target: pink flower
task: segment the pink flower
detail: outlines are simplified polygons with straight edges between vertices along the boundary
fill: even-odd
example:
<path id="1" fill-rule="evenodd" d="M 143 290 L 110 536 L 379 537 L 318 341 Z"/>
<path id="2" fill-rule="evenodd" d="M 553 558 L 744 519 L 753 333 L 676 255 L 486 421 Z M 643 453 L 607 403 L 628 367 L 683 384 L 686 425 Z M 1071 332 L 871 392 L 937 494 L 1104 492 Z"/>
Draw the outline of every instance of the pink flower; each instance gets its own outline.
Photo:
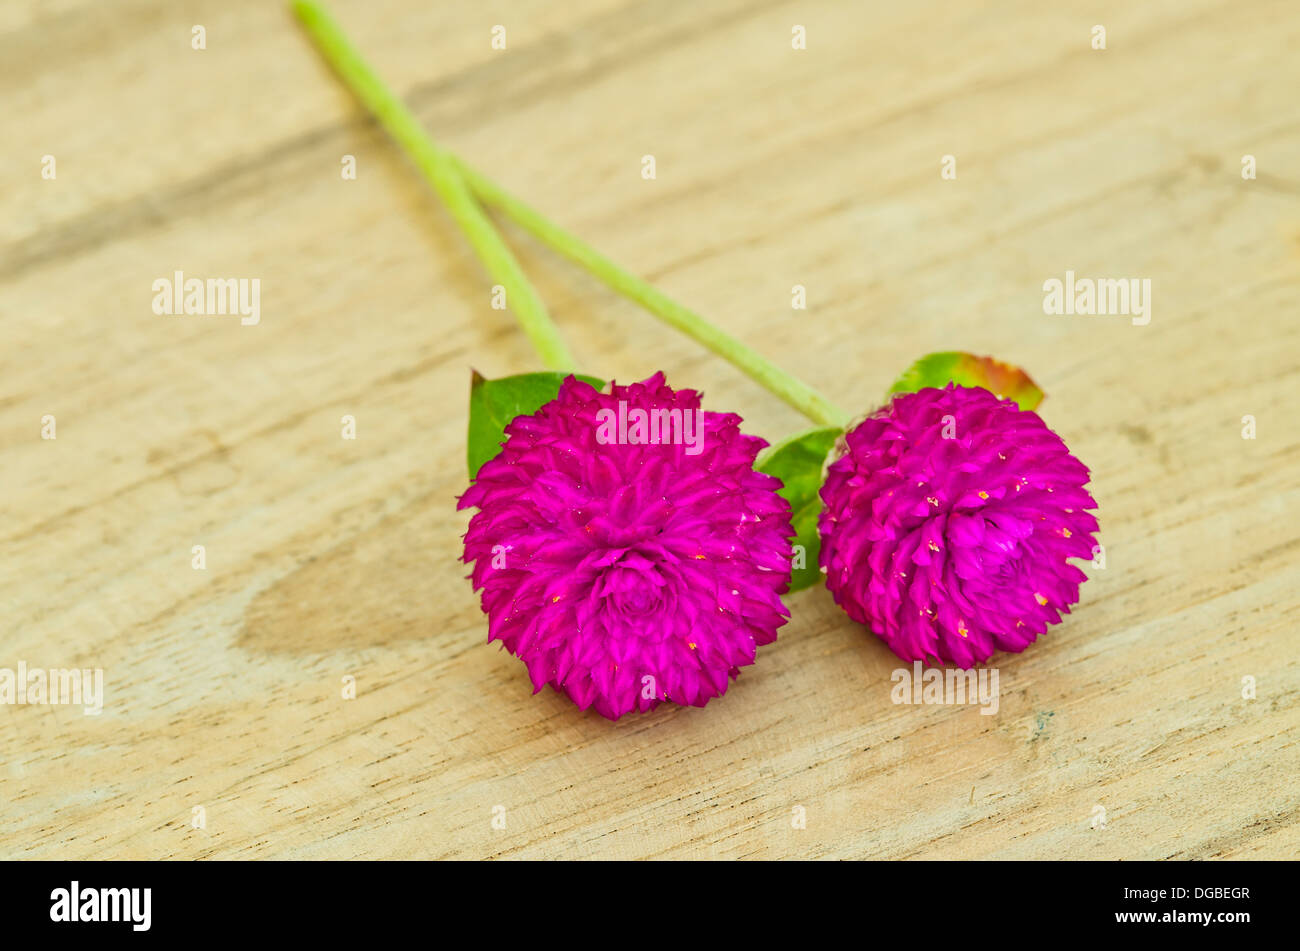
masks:
<path id="1" fill-rule="evenodd" d="M 739 668 L 754 663 L 757 646 L 772 642 L 788 614 L 780 598 L 791 576 L 791 511 L 777 492 L 779 480 L 753 470 L 754 457 L 766 442 L 739 432 L 740 416 L 699 410 L 699 393 L 669 388 L 660 374 L 605 394 L 570 376 L 555 399 L 531 416 L 516 417 L 505 429 L 508 438 L 500 454 L 483 466 L 457 507 L 478 507 L 465 536 L 464 560 L 474 565 L 471 577 L 489 621 L 489 635 L 525 662 L 536 692 L 548 685 L 612 720 L 631 710 L 648 711 L 664 701 L 700 706 L 723 693 Z"/>
<path id="2" fill-rule="evenodd" d="M 1076 602 L 1086 574 L 1067 560 L 1094 558 L 1095 502 L 1085 488 L 1089 472 L 1034 412 L 1024 411 L 984 389 L 951 385 L 898 396 L 847 434 L 845 452 L 831 465 L 821 493 L 825 506 L 819 520 L 821 566 L 835 600 L 855 620 L 871 627 L 897 655 L 908 661 L 935 659 L 965 668 L 988 659 L 995 650 L 1020 652 Z"/>

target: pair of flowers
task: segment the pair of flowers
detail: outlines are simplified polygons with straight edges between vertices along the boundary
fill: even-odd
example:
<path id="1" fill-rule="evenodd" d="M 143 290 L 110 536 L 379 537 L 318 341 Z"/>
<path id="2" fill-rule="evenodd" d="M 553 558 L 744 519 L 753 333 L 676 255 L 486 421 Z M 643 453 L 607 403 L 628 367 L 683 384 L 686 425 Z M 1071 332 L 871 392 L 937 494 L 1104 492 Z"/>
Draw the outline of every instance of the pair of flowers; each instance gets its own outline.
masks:
<path id="1" fill-rule="evenodd" d="M 465 537 L 465 557 L 489 621 L 489 635 L 525 662 L 536 691 L 548 685 L 611 719 L 668 702 L 701 706 L 721 694 L 790 616 L 782 600 L 801 553 L 784 482 L 754 466 L 765 441 L 741 432 L 739 415 L 705 411 L 704 452 L 690 456 L 677 444 L 609 444 L 596 441 L 597 415 L 618 401 L 646 410 L 699 408 L 698 392 L 671 389 L 658 373 L 646 381 L 603 390 L 570 376 L 536 413 L 516 416 L 504 429 L 505 445 L 482 466 L 459 506 L 477 508 Z M 1084 467 L 1037 415 L 982 387 L 951 384 L 901 394 L 842 436 L 817 496 L 823 506 L 816 523 L 821 571 L 834 598 L 854 620 L 867 625 L 904 660 L 935 660 L 969 668 L 998 650 L 1021 651 L 1076 602 L 1084 573 L 1067 559 L 1092 557 L 1096 525 Z M 797 439 L 793 444 L 822 471 L 822 458 Z"/>
<path id="2" fill-rule="evenodd" d="M 525 662 L 536 692 L 548 685 L 610 719 L 668 702 L 701 706 L 719 695 L 790 617 L 781 595 L 822 580 L 850 618 L 871 628 L 901 659 L 973 666 L 999 650 L 1021 651 L 1075 603 L 1085 574 L 1068 560 L 1092 557 L 1096 525 L 1086 469 L 1033 411 L 1043 394 L 1024 373 L 988 358 L 946 352 L 921 359 L 894 385 L 890 401 L 855 425 L 820 394 L 569 234 L 433 142 L 401 101 L 387 88 L 318 3 L 298 0 L 293 9 L 327 61 L 412 158 L 447 206 L 552 372 L 471 382 L 468 452 L 471 483 L 458 507 L 477 508 L 465 536 L 465 558 L 489 622 L 489 635 Z M 483 210 L 490 205 L 660 319 L 704 344 L 821 425 L 763 452 L 766 441 L 740 431 L 740 415 L 702 410 L 699 392 L 669 387 L 661 373 L 627 386 L 565 372 L 573 363 L 542 302 Z M 649 418 L 695 420 L 693 440 L 603 439 L 610 420 L 637 411 Z"/>

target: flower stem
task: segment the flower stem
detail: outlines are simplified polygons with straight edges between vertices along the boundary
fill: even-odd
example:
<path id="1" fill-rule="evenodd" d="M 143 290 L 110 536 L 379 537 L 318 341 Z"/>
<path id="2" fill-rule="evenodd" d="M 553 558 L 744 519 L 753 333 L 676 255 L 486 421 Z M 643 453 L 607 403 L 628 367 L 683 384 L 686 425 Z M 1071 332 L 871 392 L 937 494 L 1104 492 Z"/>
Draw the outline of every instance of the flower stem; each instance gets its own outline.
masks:
<path id="1" fill-rule="evenodd" d="M 321 4 L 308 0 L 294 0 L 293 9 L 321 53 L 397 142 L 407 151 L 465 232 L 492 277 L 506 287 L 512 309 L 549 368 L 568 371 L 575 365 L 546 308 L 475 198 L 498 209 L 547 246 L 581 266 L 618 293 L 641 305 L 660 321 L 679 330 L 727 360 L 785 402 L 819 424 L 844 428 L 851 417 L 807 384 L 785 372 L 756 351 L 607 258 L 436 144 L 398 97 L 376 75 Z"/>
<path id="2" fill-rule="evenodd" d="M 788 404 L 819 424 L 844 428 L 850 420 L 849 414 L 834 405 L 817 391 L 780 368 L 751 348 L 668 296 L 651 284 L 624 269 L 508 192 L 452 154 L 451 160 L 471 190 L 479 199 L 503 213 L 543 243 L 585 269 L 616 292 L 639 304 L 662 322 L 679 330 L 730 362 Z"/>
<path id="3" fill-rule="evenodd" d="M 294 0 L 293 10 L 318 49 L 348 87 L 396 141 L 407 152 L 461 228 L 492 279 L 506 289 L 508 304 L 547 368 L 567 372 L 577 364 L 535 289 L 456 169 L 451 156 L 430 138 L 408 108 L 372 69 L 322 4 L 305 0 Z"/>

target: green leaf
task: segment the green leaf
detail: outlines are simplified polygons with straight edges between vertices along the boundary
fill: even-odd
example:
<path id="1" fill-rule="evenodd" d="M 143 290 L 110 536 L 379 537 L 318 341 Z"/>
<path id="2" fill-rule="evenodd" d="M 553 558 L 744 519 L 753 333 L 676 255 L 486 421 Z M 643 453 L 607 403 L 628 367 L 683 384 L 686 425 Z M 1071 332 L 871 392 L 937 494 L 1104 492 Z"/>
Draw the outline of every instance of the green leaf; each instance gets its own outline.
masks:
<path id="1" fill-rule="evenodd" d="M 793 545 L 803 547 L 803 566 L 793 568 L 790 591 L 797 591 L 817 583 L 823 578 L 818 567 L 819 541 L 817 522 L 823 505 L 818 491 L 822 485 L 824 462 L 843 430 L 836 428 L 816 428 L 793 436 L 766 451 L 756 467 L 761 471 L 779 478 L 785 483 L 779 494 L 791 504 L 796 535 Z M 800 562 L 796 548 L 796 565 Z"/>
<path id="2" fill-rule="evenodd" d="M 908 393 L 929 387 L 941 388 L 952 382 L 962 386 L 986 388 L 1000 398 L 1009 398 L 1015 401 L 1022 410 L 1034 410 L 1044 397 L 1043 392 L 1025 372 L 1017 367 L 997 361 L 988 356 L 982 357 L 963 352 L 939 352 L 930 354 L 916 361 L 890 388 L 889 394 Z"/>
<path id="3" fill-rule="evenodd" d="M 488 380 L 473 370 L 471 381 L 467 446 L 468 475 L 473 479 L 482 465 L 498 454 L 505 439 L 505 426 L 518 416 L 533 414 L 542 406 L 556 397 L 562 382 L 569 374 L 554 372 L 538 372 Z M 573 374 L 580 380 L 601 390 L 605 385 L 604 381 L 588 376 Z"/>

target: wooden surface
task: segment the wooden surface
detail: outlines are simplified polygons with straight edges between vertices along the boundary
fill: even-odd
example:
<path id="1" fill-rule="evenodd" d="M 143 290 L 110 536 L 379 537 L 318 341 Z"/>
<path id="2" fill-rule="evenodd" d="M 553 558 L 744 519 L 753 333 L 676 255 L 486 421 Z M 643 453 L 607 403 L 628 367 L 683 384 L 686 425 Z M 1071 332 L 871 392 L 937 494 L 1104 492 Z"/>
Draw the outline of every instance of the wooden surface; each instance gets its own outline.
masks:
<path id="1" fill-rule="evenodd" d="M 720 702 L 607 722 L 549 691 L 533 697 L 523 664 L 492 645 L 459 555 L 469 368 L 494 376 L 539 368 L 508 312 L 491 310 L 487 280 L 435 198 L 322 65 L 280 3 L 8 1 L 0 9 L 0 356 L 2 666 L 103 668 L 103 715 L 57 705 L 0 707 L 0 857 L 566 857 L 1281 858 L 1300 852 L 1299 655 L 1300 369 L 1300 12 L 1292 2 L 923 3 L 337 2 L 335 15 L 440 140 L 591 242 L 854 409 L 869 410 L 912 358 L 938 348 L 989 352 L 1027 367 L 1049 395 L 1040 411 L 1092 470 L 1108 567 L 1092 571 L 1077 612 L 1022 655 L 999 655 L 1001 709 L 891 704 L 892 654 L 815 588 L 789 598 L 794 619 Z M 507 228 L 587 371 L 629 382 L 661 369 L 772 440 L 806 424 L 740 374 Z M 179 268 L 188 276 L 260 278 L 262 321 L 154 315 L 152 283 Z M 1065 273 L 1152 280 L 1152 319 L 1044 316 L 1042 283 Z M 793 284 L 807 286 L 808 311 L 791 310 Z M 507 26 L 507 50 L 489 48 L 493 25 Z M 205 25 L 207 50 L 191 50 L 191 25 Z M 791 50 L 792 25 L 807 27 L 807 50 Z M 340 178 L 343 155 L 357 156 L 357 180 Z M 1092 25 L 1107 27 L 1107 50 L 1091 49 Z M 942 155 L 956 156 L 957 179 L 940 179 Z M 657 179 L 642 180 L 642 155 L 656 156 Z M 206 546 L 207 570 L 191 568 L 192 546 Z M 1258 178 L 1241 178 L 1244 154 L 1257 157 Z M 342 416 L 356 417 L 357 439 L 341 439 Z M 57 417 L 57 439 L 40 438 L 45 415 Z M 55 155 L 57 178 L 41 179 L 43 155 Z M 1257 439 L 1242 439 L 1242 416 L 1256 417 Z"/>

